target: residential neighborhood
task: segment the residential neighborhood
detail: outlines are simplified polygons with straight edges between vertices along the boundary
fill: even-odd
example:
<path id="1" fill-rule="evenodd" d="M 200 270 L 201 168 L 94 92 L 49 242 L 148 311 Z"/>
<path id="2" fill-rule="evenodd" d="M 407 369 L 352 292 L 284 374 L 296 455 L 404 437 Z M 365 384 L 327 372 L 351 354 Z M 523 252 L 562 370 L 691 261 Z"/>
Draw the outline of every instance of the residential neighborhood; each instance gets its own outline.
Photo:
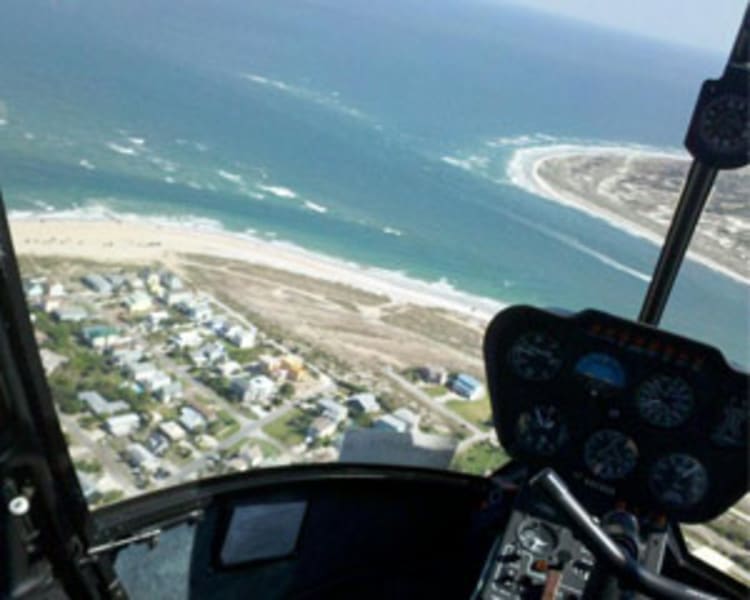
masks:
<path id="1" fill-rule="evenodd" d="M 484 387 L 471 373 L 453 373 L 443 366 L 418 366 L 406 373 L 329 373 L 282 339 L 276 339 L 241 314 L 164 268 L 98 271 L 61 281 L 38 277 L 25 279 L 25 290 L 35 325 L 41 358 L 87 499 L 95 506 L 152 489 L 209 476 L 280 464 L 340 460 L 342 447 L 356 448 L 357 459 L 366 460 L 377 448 L 366 441 L 395 435 L 406 452 L 437 456 L 444 469 L 458 449 L 495 440 L 487 421 L 489 413 Z M 353 431 L 357 434 L 347 444 L 346 436 Z"/>

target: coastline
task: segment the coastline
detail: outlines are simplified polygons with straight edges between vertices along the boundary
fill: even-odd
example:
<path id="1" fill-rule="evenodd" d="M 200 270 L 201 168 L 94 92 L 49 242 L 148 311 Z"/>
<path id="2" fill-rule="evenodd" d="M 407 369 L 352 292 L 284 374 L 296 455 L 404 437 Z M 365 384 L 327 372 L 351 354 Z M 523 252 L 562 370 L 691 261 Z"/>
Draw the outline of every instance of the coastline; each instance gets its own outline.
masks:
<path id="1" fill-rule="evenodd" d="M 180 256 L 193 255 L 230 259 L 254 265 L 268 267 L 385 296 L 393 303 L 445 309 L 486 322 L 507 305 L 500 301 L 463 292 L 442 281 L 429 282 L 410 277 L 397 271 L 365 266 L 308 250 L 289 242 L 263 239 L 254 234 L 229 232 L 213 221 L 197 219 L 181 222 L 173 219 L 140 217 L 104 211 L 90 215 L 62 212 L 11 214 L 9 221 L 16 253 L 20 256 L 48 256 L 132 264 L 160 261 L 168 264 L 180 261 Z"/>
<path id="2" fill-rule="evenodd" d="M 541 145 L 516 149 L 507 164 L 506 173 L 511 184 L 534 195 L 580 211 L 590 216 L 604 221 L 610 225 L 632 236 L 640 238 L 660 247 L 664 240 L 664 234 L 635 221 L 573 192 L 561 189 L 539 173 L 546 161 L 585 156 L 608 156 L 632 158 L 666 158 L 678 160 L 688 160 L 687 155 L 676 151 L 672 152 L 643 147 L 613 146 L 582 146 L 570 144 Z M 690 249 L 687 254 L 687 258 L 740 283 L 750 286 L 750 278 L 716 261 L 715 259 Z"/>

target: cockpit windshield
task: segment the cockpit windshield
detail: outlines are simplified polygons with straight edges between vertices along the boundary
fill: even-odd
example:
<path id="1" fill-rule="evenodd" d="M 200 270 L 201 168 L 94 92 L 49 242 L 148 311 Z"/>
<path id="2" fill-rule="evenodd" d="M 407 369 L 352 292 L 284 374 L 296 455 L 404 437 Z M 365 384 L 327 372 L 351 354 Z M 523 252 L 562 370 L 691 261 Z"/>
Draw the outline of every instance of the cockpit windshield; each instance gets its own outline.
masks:
<path id="1" fill-rule="evenodd" d="M 586 13 L 581 1 L 539 11 L 541 2 L 436 1 L 150 2 L 12 0 L 3 5 L 0 53 L 0 179 L 41 357 L 79 480 L 91 507 L 217 475 L 298 463 L 341 462 L 403 464 L 487 474 L 508 460 L 492 425 L 482 352 L 483 331 L 498 309 L 516 303 L 578 311 L 591 307 L 636 319 L 690 162 L 681 144 L 701 81 L 721 72 L 745 3 L 739 0 L 681 10 L 676 2 L 607 3 L 607 14 Z M 722 172 L 683 267 L 662 326 L 716 346 L 741 369 L 750 368 L 750 235 L 749 170 Z M 690 544 L 749 581 L 747 506 L 740 504 L 718 524 L 694 530 Z M 555 343 L 532 331 L 513 358 L 528 379 L 544 379 L 554 367 Z M 605 395 L 627 377 L 606 356 L 592 352 L 575 367 Z"/>

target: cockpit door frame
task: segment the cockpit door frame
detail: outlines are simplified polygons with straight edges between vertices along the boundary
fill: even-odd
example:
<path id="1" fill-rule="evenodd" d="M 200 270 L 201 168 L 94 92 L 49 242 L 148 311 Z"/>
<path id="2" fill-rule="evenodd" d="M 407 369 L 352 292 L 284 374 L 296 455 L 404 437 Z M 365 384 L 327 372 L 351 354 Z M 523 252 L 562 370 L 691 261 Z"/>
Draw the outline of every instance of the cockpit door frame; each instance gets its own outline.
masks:
<path id="1" fill-rule="evenodd" d="M 113 571 L 105 558 L 94 560 L 87 556 L 91 531 L 91 516 L 74 468 L 46 380 L 24 295 L 4 204 L 0 193 L 0 488 L 3 505 L 0 509 L 0 565 L 0 596 L 13 598 L 31 592 L 48 590 L 53 586 L 62 587 L 69 596 L 79 598 L 97 598 L 109 595 L 112 591 Z"/>

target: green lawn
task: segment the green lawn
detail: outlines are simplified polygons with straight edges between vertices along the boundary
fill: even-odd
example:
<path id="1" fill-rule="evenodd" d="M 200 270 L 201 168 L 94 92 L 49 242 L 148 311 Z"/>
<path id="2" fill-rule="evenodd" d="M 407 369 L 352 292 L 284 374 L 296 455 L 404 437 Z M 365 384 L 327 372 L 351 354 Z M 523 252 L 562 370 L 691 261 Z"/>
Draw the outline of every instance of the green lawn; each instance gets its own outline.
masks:
<path id="1" fill-rule="evenodd" d="M 422 390 L 427 394 L 432 397 L 439 397 L 445 395 L 448 391 L 445 387 L 437 385 L 430 385 L 432 386 L 427 386 Z"/>
<path id="2" fill-rule="evenodd" d="M 486 397 L 474 401 L 452 400 L 446 403 L 447 407 L 465 419 L 475 424 L 483 430 L 489 430 L 492 426 L 492 417 L 490 404 L 488 398 Z"/>
<path id="3" fill-rule="evenodd" d="M 313 417 L 304 411 L 295 408 L 278 419 L 270 423 L 263 428 L 265 432 L 287 446 L 294 446 L 304 442 L 308 427 Z"/>
<path id="4" fill-rule="evenodd" d="M 500 448 L 494 446 L 486 441 L 482 441 L 473 445 L 459 455 L 455 456 L 452 463 L 451 468 L 458 471 L 479 475 L 484 475 L 492 472 L 509 460 L 507 454 Z"/>

